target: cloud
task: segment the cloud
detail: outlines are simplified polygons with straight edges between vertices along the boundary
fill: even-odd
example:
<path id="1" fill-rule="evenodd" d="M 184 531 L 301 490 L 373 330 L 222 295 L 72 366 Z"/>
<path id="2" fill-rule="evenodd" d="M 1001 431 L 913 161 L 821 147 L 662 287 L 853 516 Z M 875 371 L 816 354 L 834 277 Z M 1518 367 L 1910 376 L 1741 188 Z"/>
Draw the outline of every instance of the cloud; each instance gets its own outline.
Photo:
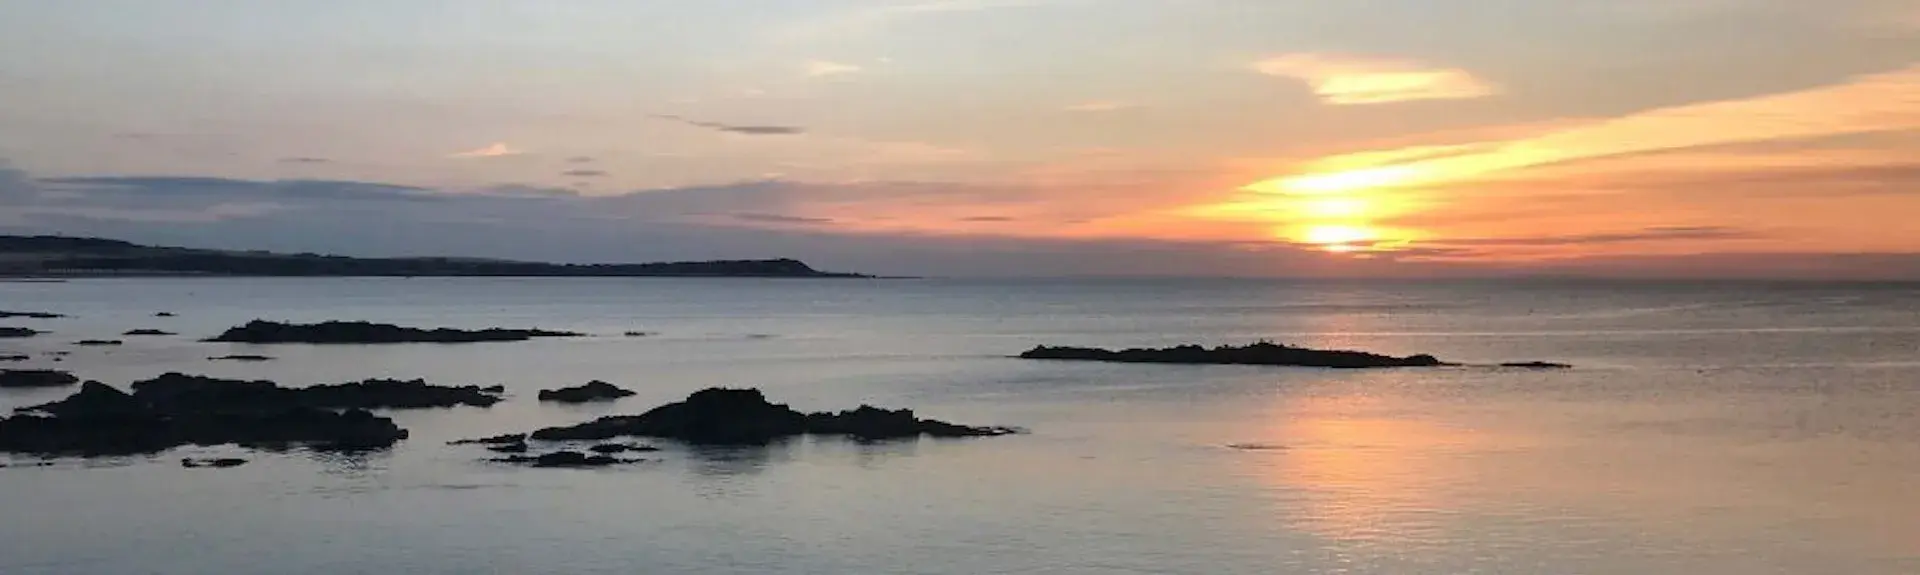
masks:
<path id="1" fill-rule="evenodd" d="M 822 60 L 813 60 L 806 63 L 805 68 L 806 75 L 812 77 L 823 77 L 854 74 L 864 71 L 862 67 L 855 65 L 838 62 Z"/>
<path id="2" fill-rule="evenodd" d="M 565 159 L 566 163 L 576 164 L 591 163 L 596 161 L 595 157 L 587 156 L 574 156 Z"/>
<path id="3" fill-rule="evenodd" d="M 656 114 L 655 118 L 677 122 L 692 126 L 710 129 L 722 132 L 749 135 L 795 135 L 805 133 L 805 128 L 788 126 L 768 125 L 739 125 L 689 119 L 680 116 Z"/>
<path id="4" fill-rule="evenodd" d="M 1842 84 L 1744 99 L 1702 103 L 1649 110 L 1504 141 L 1480 142 L 1443 148 L 1446 153 L 1424 158 L 1410 152 L 1403 161 L 1385 161 L 1372 165 L 1352 161 L 1350 156 L 1328 157 L 1305 166 L 1305 173 L 1271 179 L 1248 186 L 1250 190 L 1280 192 L 1323 192 L 1344 189 L 1417 187 L 1480 179 L 1510 171 L 1628 155 L 1745 143 L 1806 139 L 1842 135 L 1920 129 L 1920 86 L 1920 65 L 1899 70 L 1859 77 Z M 1369 153 L 1383 159 L 1404 151 L 1385 150 Z"/>
<path id="5" fill-rule="evenodd" d="M 959 221 L 968 222 L 974 222 L 991 223 L 1016 221 L 1015 218 L 1004 216 L 973 216 L 963 218 Z"/>
<path id="6" fill-rule="evenodd" d="M 449 157 L 458 158 L 491 158 L 522 155 L 527 153 L 523 150 L 516 149 L 503 142 L 497 142 L 481 148 L 452 154 Z"/>
<path id="7" fill-rule="evenodd" d="M 744 221 L 753 222 L 783 224 L 822 224 L 831 223 L 833 219 L 821 217 L 809 217 L 778 214 L 748 212 L 731 214 L 732 218 Z"/>
<path id="8" fill-rule="evenodd" d="M 1138 104 L 1117 101 L 1102 100 L 1084 102 L 1066 106 L 1064 110 L 1072 112 L 1112 112 L 1137 108 Z"/>
<path id="9" fill-rule="evenodd" d="M 1267 58 L 1254 64 L 1253 68 L 1263 74 L 1292 78 L 1308 84 L 1322 101 L 1336 105 L 1365 105 L 1427 100 L 1473 99 L 1495 95 L 1500 91 L 1494 86 L 1461 69 L 1430 67 L 1417 62 L 1353 55 L 1318 53 L 1298 53 Z"/>
<path id="10" fill-rule="evenodd" d="M 327 158 L 311 157 L 289 157 L 281 158 L 278 162 L 292 164 L 323 164 L 330 163 L 333 161 Z"/>
<path id="11" fill-rule="evenodd" d="M 1646 228 L 1629 232 L 1599 233 L 1529 237 L 1451 238 L 1432 240 L 1430 244 L 1447 247 L 1460 246 L 1512 246 L 1535 247 L 1558 246 L 1577 246 L 1662 241 L 1741 240 L 1765 237 L 1753 231 L 1721 226 L 1663 226 Z"/>
<path id="12" fill-rule="evenodd" d="M 1008 9 L 1028 8 L 1086 2 L 1090 0 L 912 0 L 900 2 L 894 2 L 826 16 L 781 29 L 776 34 L 777 39 L 790 42 L 805 42 L 827 38 L 844 37 L 878 29 L 907 20 L 938 15 L 969 13 Z"/>
<path id="13" fill-rule="evenodd" d="M 574 169 L 561 172 L 562 176 L 583 177 L 594 178 L 607 176 L 608 172 L 596 169 Z"/>

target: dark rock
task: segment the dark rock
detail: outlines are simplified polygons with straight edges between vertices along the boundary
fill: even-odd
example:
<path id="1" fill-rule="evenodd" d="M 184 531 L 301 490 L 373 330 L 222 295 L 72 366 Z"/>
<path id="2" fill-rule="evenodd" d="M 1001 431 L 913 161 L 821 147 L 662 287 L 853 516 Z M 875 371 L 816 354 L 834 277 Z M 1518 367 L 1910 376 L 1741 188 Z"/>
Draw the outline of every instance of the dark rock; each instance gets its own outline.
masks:
<path id="1" fill-rule="evenodd" d="M 18 318 L 41 319 L 55 319 L 67 317 L 62 314 L 46 312 L 31 312 L 9 311 L 0 310 L 0 319 Z"/>
<path id="2" fill-rule="evenodd" d="M 500 453 L 525 453 L 529 451 L 529 445 L 523 441 L 517 443 L 513 443 L 490 445 L 485 448 L 490 451 Z"/>
<path id="3" fill-rule="evenodd" d="M 883 410 L 866 406 L 852 411 L 807 414 L 767 401 L 759 390 L 712 388 L 693 393 L 684 401 L 661 406 L 639 415 L 611 416 L 572 426 L 546 428 L 534 432 L 531 438 L 539 440 L 602 440 L 625 436 L 669 438 L 696 444 L 763 444 L 779 438 L 810 434 L 835 434 L 874 439 L 901 438 L 925 435 L 940 437 L 964 437 L 1002 435 L 1015 432 L 1006 428 L 962 426 L 939 421 L 918 419 L 908 410 Z"/>
<path id="4" fill-rule="evenodd" d="M 449 445 L 481 444 L 490 445 L 502 445 L 518 443 L 524 443 L 527 438 L 527 434 L 506 434 L 495 436 L 482 438 L 458 440 L 449 442 Z"/>
<path id="5" fill-rule="evenodd" d="M 283 407 L 301 406 L 330 409 L 403 409 L 465 406 L 488 407 L 502 400 L 498 396 L 484 392 L 477 386 L 435 386 L 419 380 L 370 379 L 358 382 L 318 385 L 302 388 L 283 388 L 272 382 L 231 380 L 168 373 L 153 379 L 134 382 L 132 386 L 136 395 L 154 402 L 168 405 L 187 403 L 240 407 L 276 406 Z"/>
<path id="6" fill-rule="evenodd" d="M 580 403 L 600 401 L 611 401 L 635 395 L 635 392 L 617 387 L 607 382 L 594 380 L 580 386 L 550 390 L 541 390 L 538 394 L 539 401 L 550 401 L 566 403 Z"/>
<path id="7" fill-rule="evenodd" d="M 1571 369 L 1573 366 L 1569 364 L 1540 361 L 1528 361 L 1526 362 L 1510 362 L 1500 364 L 1500 367 L 1530 369 Z"/>
<path id="8" fill-rule="evenodd" d="M 176 314 L 171 312 L 158 312 L 154 314 L 154 317 L 176 317 Z"/>
<path id="9" fill-rule="evenodd" d="M 90 339 L 88 340 L 82 340 L 74 342 L 73 345 L 78 346 L 85 346 L 89 347 L 100 346 L 120 346 L 125 342 L 118 340 L 96 340 Z"/>
<path id="10" fill-rule="evenodd" d="M 539 468 L 581 468 L 602 467 L 633 462 L 633 460 L 626 460 L 604 455 L 590 455 L 574 451 L 559 451 L 535 456 L 511 456 L 492 460 L 501 463 L 523 464 Z"/>
<path id="11" fill-rule="evenodd" d="M 183 458 L 181 461 L 183 467 L 192 468 L 228 468 L 237 467 L 246 464 L 248 460 L 237 458 L 223 458 L 203 459 Z"/>
<path id="12" fill-rule="evenodd" d="M 43 332 L 34 329 L 19 327 L 0 327 L 0 338 L 23 338 L 35 336 Z"/>
<path id="13" fill-rule="evenodd" d="M 225 356 L 209 357 L 208 360 L 219 361 L 262 362 L 275 359 L 269 356 L 257 355 L 234 354 Z"/>
<path id="14" fill-rule="evenodd" d="M 330 321 L 313 324 L 297 324 L 259 320 L 255 320 L 245 325 L 232 328 L 208 341 L 217 342 L 268 344 L 302 343 L 307 344 L 381 344 L 404 343 L 459 343 L 521 341 L 539 337 L 574 337 L 582 334 L 570 332 L 523 329 L 490 328 L 479 330 L 465 330 L 449 328 L 422 329 L 359 321 L 352 322 Z"/>
<path id="15" fill-rule="evenodd" d="M 505 386 L 497 384 L 480 388 L 480 391 L 493 394 L 503 394 L 505 391 Z"/>
<path id="16" fill-rule="evenodd" d="M 0 369 L 0 388 L 34 388 L 61 387 L 75 384 L 81 381 L 69 372 L 54 370 L 36 369 L 26 370 Z"/>
<path id="17" fill-rule="evenodd" d="M 625 337 L 645 337 L 650 336 L 655 334 L 653 332 L 641 331 L 627 331 L 623 333 Z"/>
<path id="18" fill-rule="evenodd" d="M 167 336 L 176 335 L 175 333 L 156 329 L 135 329 L 127 331 L 122 335 L 127 336 Z"/>
<path id="19" fill-rule="evenodd" d="M 607 444 L 601 444 L 592 446 L 589 450 L 595 453 L 604 454 L 614 454 L 632 452 L 648 452 L 659 451 L 657 447 L 626 444 L 611 443 Z"/>
<path id="20" fill-rule="evenodd" d="M 71 354 L 71 352 L 62 350 L 63 351 L 53 351 L 45 352 L 45 355 L 56 357 L 61 357 L 66 356 Z"/>
<path id="21" fill-rule="evenodd" d="M 1265 365 L 1332 368 L 1365 368 L 1428 367 L 1450 365 L 1430 355 L 1399 357 L 1357 351 L 1335 350 L 1319 350 L 1262 342 L 1244 346 L 1220 346 L 1211 349 L 1196 345 L 1188 345 L 1154 349 L 1132 348 L 1118 351 L 1094 348 L 1038 346 L 1019 355 L 1022 359 L 1075 360 L 1132 363 Z"/>
<path id="22" fill-rule="evenodd" d="M 27 355 L 0 355 L 0 362 L 18 362 L 30 360 L 32 358 Z"/>

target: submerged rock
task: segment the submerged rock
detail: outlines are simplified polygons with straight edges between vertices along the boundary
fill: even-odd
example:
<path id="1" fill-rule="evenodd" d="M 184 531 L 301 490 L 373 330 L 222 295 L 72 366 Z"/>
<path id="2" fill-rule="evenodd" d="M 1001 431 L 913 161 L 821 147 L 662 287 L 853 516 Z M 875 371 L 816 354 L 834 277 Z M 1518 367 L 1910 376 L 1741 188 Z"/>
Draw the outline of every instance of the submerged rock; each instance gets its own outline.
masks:
<path id="1" fill-rule="evenodd" d="M 154 317 L 176 317 L 176 314 L 171 312 L 166 312 L 158 312 L 154 314 Z"/>
<path id="2" fill-rule="evenodd" d="M 80 382 L 79 378 L 66 371 L 39 369 L 0 369 L 0 388 L 36 388 L 59 387 L 72 385 Z"/>
<path id="3" fill-rule="evenodd" d="M 0 338 L 21 338 L 32 337 L 44 333 L 30 328 L 16 327 L 0 327 Z"/>
<path id="4" fill-rule="evenodd" d="M 1573 367 L 1571 364 L 1540 361 L 1528 361 L 1526 362 L 1515 362 L 1501 363 L 1499 367 L 1530 369 L 1569 369 Z"/>
<path id="5" fill-rule="evenodd" d="M 916 418 L 910 410 L 885 410 L 866 406 L 850 411 L 806 414 L 766 400 L 758 389 L 710 388 L 693 393 L 684 401 L 661 406 L 639 415 L 611 416 L 572 426 L 546 428 L 534 432 L 531 437 L 538 440 L 602 440 L 625 436 L 669 438 L 695 444 L 763 444 L 779 438 L 810 434 L 844 435 L 869 439 L 907 438 L 925 435 L 937 437 L 968 437 L 1002 435 L 1015 432 L 1009 428 L 967 426 Z"/>
<path id="6" fill-rule="evenodd" d="M 247 459 L 233 458 L 223 458 L 203 459 L 183 458 L 181 461 L 182 466 L 188 468 L 228 468 L 237 467 L 248 463 Z"/>
<path id="7" fill-rule="evenodd" d="M 1399 357 L 1357 351 L 1339 350 L 1320 350 L 1263 342 L 1242 346 L 1224 346 L 1206 348 L 1195 344 L 1156 349 L 1140 348 L 1113 350 L 1092 348 L 1038 346 L 1019 355 L 1021 359 L 1073 360 L 1132 363 L 1265 365 L 1332 368 L 1368 368 L 1429 367 L 1451 365 L 1430 355 Z"/>
<path id="8" fill-rule="evenodd" d="M 96 347 L 97 346 L 122 346 L 124 342 L 120 340 L 108 340 L 88 339 L 73 342 L 73 345 L 78 346 Z"/>
<path id="9" fill-rule="evenodd" d="M 257 362 L 272 361 L 274 358 L 267 356 L 257 355 L 236 354 L 232 355 L 211 357 L 207 358 L 212 361 L 228 361 L 251 362 Z"/>
<path id="10" fill-rule="evenodd" d="M 122 334 L 125 336 L 165 336 L 178 335 L 173 332 L 155 329 L 146 329 L 133 329 Z"/>
<path id="11" fill-rule="evenodd" d="M 521 341 L 539 337 L 572 337 L 582 335 L 571 332 L 522 329 L 491 328 L 476 330 L 445 328 L 423 329 L 360 321 L 330 321 L 312 324 L 300 324 L 255 320 L 245 325 L 232 328 L 206 341 L 219 342 L 265 344 L 303 343 L 308 344 L 382 344 L 405 343 L 459 343 Z"/>
<path id="12" fill-rule="evenodd" d="M 496 384 L 494 385 L 486 386 L 479 389 L 483 392 L 495 394 L 503 394 L 506 390 L 504 385 Z"/>
<path id="13" fill-rule="evenodd" d="M 67 317 L 63 314 L 54 313 L 48 312 L 31 312 L 9 311 L 0 310 L 0 319 L 18 318 L 39 319 L 55 319 Z"/>
<path id="14" fill-rule="evenodd" d="M 523 441 L 517 443 L 513 443 L 490 445 L 486 447 L 487 450 L 498 453 L 525 453 L 529 451 L 529 445 Z"/>
<path id="15" fill-rule="evenodd" d="M 32 358 L 27 355 L 7 354 L 9 355 L 0 355 L 0 362 L 18 362 L 30 360 Z"/>
<path id="16" fill-rule="evenodd" d="M 538 394 L 539 401 L 549 401 L 567 403 L 580 403 L 600 401 L 611 401 L 635 395 L 635 392 L 617 387 L 605 381 L 595 380 L 579 386 L 549 390 L 541 390 Z"/>
<path id="17" fill-rule="evenodd" d="M 502 463 L 522 464 L 538 468 L 581 468 L 602 467 L 626 463 L 633 463 L 638 461 L 617 458 L 605 455 L 590 455 L 574 451 L 559 451 L 533 456 L 512 456 L 494 459 L 491 461 Z"/>
<path id="18" fill-rule="evenodd" d="M 602 444 L 592 446 L 589 450 L 595 453 L 606 454 L 613 454 L 633 452 L 649 452 L 660 451 L 657 447 L 628 444 L 612 443 Z"/>

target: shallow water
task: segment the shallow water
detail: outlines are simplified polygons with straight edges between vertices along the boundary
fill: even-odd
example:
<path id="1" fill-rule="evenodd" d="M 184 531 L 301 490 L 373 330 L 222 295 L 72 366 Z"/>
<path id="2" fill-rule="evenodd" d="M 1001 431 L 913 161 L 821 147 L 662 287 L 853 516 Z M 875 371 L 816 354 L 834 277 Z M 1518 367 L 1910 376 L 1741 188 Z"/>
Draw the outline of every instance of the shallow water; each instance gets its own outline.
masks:
<path id="1" fill-rule="evenodd" d="M 414 438 L 380 455 L 248 454 L 253 463 L 230 470 L 180 469 L 179 456 L 236 452 L 202 447 L 157 456 L 0 469 L 0 572 L 15 573 L 1127 573 L 1566 573 L 1593 574 L 1920 573 L 1920 384 L 1920 288 L 1899 285 L 1157 281 L 423 279 L 126 279 L 0 284 L 0 309 L 60 311 L 73 319 L 0 321 L 54 332 L 0 343 L 0 353 L 35 353 L 27 367 L 57 367 L 116 385 L 172 371 L 306 384 L 380 377 L 423 377 L 440 384 L 507 384 L 514 397 L 495 408 L 395 412 Z M 837 409 L 867 402 L 963 423 L 1026 426 L 1028 436 L 875 444 L 810 439 L 756 449 L 668 449 L 651 464 L 611 470 L 532 470 L 484 464 L 485 451 L 444 442 L 637 411 L 712 385 L 756 386 L 802 410 Z M 1383 371 L 1027 362 L 1007 357 L 1035 344 L 1136 346 L 1263 339 L 1476 362 L 1546 359 L 1580 366 L 1551 372 L 1474 367 Z M 259 347 L 194 341 L 255 317 L 287 320 L 366 319 L 414 325 L 538 327 L 592 332 L 598 337 L 499 344 Z M 610 407 L 538 405 L 532 392 L 598 378 L 641 392 Z M 121 348 L 72 348 L 72 340 L 115 337 L 133 327 L 180 331 L 181 337 L 128 337 Z M 0 409 L 57 399 L 69 391 L 0 391 Z M 258 364 L 206 361 L 207 356 L 258 352 L 278 360 Z M 71 348 L 61 363 L 40 353 Z"/>

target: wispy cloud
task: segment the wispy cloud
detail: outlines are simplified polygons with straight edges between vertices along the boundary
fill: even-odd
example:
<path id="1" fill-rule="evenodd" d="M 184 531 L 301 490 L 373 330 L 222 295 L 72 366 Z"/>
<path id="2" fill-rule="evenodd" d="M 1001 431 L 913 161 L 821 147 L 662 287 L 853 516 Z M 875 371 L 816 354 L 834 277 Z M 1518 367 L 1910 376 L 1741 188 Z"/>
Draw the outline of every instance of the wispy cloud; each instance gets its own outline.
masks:
<path id="1" fill-rule="evenodd" d="M 517 149 L 503 142 L 497 142 L 481 148 L 452 154 L 449 157 L 458 158 L 491 158 L 522 155 L 527 153 L 523 150 Z"/>
<path id="2" fill-rule="evenodd" d="M 676 115 L 656 114 L 654 118 L 682 123 L 691 126 L 700 127 L 722 132 L 746 135 L 795 135 L 804 133 L 805 129 L 800 127 L 772 125 L 741 125 L 691 119 Z"/>
<path id="3" fill-rule="evenodd" d="M 846 75 L 858 73 L 864 71 L 861 66 L 846 63 L 824 60 L 810 60 L 804 67 L 806 75 L 812 77 L 824 77 Z"/>
<path id="4" fill-rule="evenodd" d="M 750 212 L 736 213 L 730 215 L 733 219 L 750 222 L 761 223 L 803 225 L 808 225 L 832 223 L 832 218 L 799 216 L 783 214 Z"/>
<path id="5" fill-rule="evenodd" d="M 596 158 L 589 156 L 574 156 L 566 159 L 565 163 L 578 164 L 592 163 L 596 161 Z"/>
<path id="6" fill-rule="evenodd" d="M 561 175 L 575 177 L 591 178 L 604 177 L 608 175 L 607 171 L 595 169 L 575 169 L 562 172 Z"/>
<path id="7" fill-rule="evenodd" d="M 1430 66 L 1412 61 L 1339 54 L 1301 53 L 1273 57 L 1254 63 L 1254 69 L 1263 74 L 1292 78 L 1304 82 L 1326 103 L 1338 105 L 1363 105 L 1426 100 L 1471 99 L 1495 95 L 1500 90 L 1465 70 Z"/>
<path id="8" fill-rule="evenodd" d="M 327 158 L 311 157 L 289 157 L 280 159 L 280 163 L 301 164 L 321 164 L 330 163 L 333 161 Z"/>
<path id="9" fill-rule="evenodd" d="M 1067 105 L 1064 110 L 1072 112 L 1111 112 L 1131 109 L 1139 107 L 1137 104 L 1126 102 L 1110 100 L 1096 100 Z"/>
<path id="10" fill-rule="evenodd" d="M 776 37 L 781 40 L 798 42 L 860 33 L 884 27 L 900 21 L 936 15 L 1036 7 L 1084 2 L 1088 0 L 920 0 L 884 4 L 832 15 L 798 24 L 780 31 Z"/>

